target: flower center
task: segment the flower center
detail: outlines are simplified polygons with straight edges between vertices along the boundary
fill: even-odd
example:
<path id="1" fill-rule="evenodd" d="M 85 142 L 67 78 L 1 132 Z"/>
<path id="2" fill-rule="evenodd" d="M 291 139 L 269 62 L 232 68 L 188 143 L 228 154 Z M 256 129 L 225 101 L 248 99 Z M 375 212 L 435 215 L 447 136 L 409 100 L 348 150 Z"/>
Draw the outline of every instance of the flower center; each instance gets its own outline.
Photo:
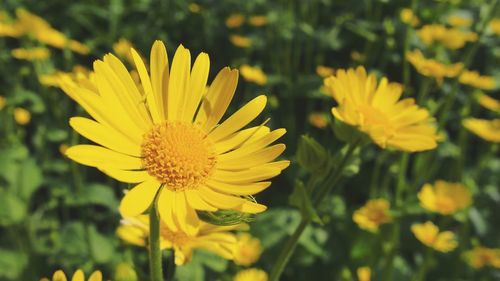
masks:
<path id="1" fill-rule="evenodd" d="M 180 191 L 195 188 L 204 183 L 206 179 L 210 176 L 216 163 L 216 157 L 215 150 L 212 143 L 203 131 L 189 123 L 167 121 L 167 122 L 157 125 L 144 135 L 141 154 L 143 165 L 150 175 L 154 177 L 172 191 Z"/>

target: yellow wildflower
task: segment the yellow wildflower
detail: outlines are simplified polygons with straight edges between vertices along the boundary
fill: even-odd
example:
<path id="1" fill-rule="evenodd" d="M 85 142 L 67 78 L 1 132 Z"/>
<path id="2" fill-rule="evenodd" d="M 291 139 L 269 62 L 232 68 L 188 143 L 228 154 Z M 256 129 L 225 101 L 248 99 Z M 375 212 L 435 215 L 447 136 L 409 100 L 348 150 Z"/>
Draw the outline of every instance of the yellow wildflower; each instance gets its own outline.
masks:
<path id="1" fill-rule="evenodd" d="M 68 279 L 67 278 L 65 274 L 62 270 L 59 270 L 54 273 L 52 277 L 52 281 L 65 281 Z M 85 276 L 82 270 L 78 269 L 73 275 L 71 281 L 86 281 Z M 88 280 L 89 281 L 101 281 L 103 280 L 101 271 L 94 271 L 90 276 Z M 51 280 L 47 278 L 43 278 L 39 281 L 49 281 Z"/>
<path id="2" fill-rule="evenodd" d="M 257 67 L 253 67 L 245 64 L 241 66 L 240 67 L 240 72 L 242 76 L 246 81 L 253 82 L 257 84 L 262 86 L 266 84 L 267 82 L 267 77 L 265 73 L 259 68 Z"/>
<path id="3" fill-rule="evenodd" d="M 470 18 L 461 16 L 459 15 L 452 15 L 447 18 L 447 20 L 448 24 L 454 27 L 469 27 L 472 25 L 472 21 Z"/>
<path id="4" fill-rule="evenodd" d="M 391 222 L 392 218 L 390 214 L 390 203 L 385 199 L 371 199 L 362 207 L 354 212 L 353 217 L 353 221 L 358 224 L 359 227 L 365 230 L 372 232 L 377 232 L 381 224 L 385 224 Z"/>
<path id="5" fill-rule="evenodd" d="M 389 148 L 412 152 L 434 149 L 437 145 L 437 137 L 435 122 L 427 110 L 416 105 L 414 99 L 408 98 L 400 100 L 403 90 L 400 84 L 390 83 L 386 77 L 382 78 L 378 86 L 375 74 L 368 75 L 362 66 L 356 69 L 338 70 L 336 75 L 325 79 L 324 84 L 338 105 L 331 110 L 335 118 L 357 128 L 371 137 L 374 142 L 382 148 Z"/>
<path id="6" fill-rule="evenodd" d="M 500 101 L 493 98 L 485 94 L 479 94 L 477 97 L 478 103 L 485 108 L 495 112 L 500 112 Z"/>
<path id="7" fill-rule="evenodd" d="M 357 274 L 358 281 L 370 281 L 371 279 L 371 270 L 369 267 L 365 266 L 363 267 L 357 268 L 356 272 Z"/>
<path id="8" fill-rule="evenodd" d="M 13 23 L 6 23 L 0 22 L 0 37 L 12 37 L 16 38 L 20 37 L 24 35 L 24 30 L 19 24 Z"/>
<path id="9" fill-rule="evenodd" d="M 493 18 L 489 24 L 489 26 L 492 32 L 499 36 L 500 36 L 500 18 Z"/>
<path id="10" fill-rule="evenodd" d="M 130 51 L 133 47 L 132 43 L 128 40 L 124 38 L 120 38 L 114 45 L 113 43 L 113 50 L 114 52 L 118 57 L 127 59 L 128 62 L 132 64 L 134 63 L 133 57 Z"/>
<path id="11" fill-rule="evenodd" d="M 428 77 L 432 77 L 436 79 L 438 83 L 442 83 L 445 77 L 452 78 L 458 76 L 463 68 L 463 63 L 458 63 L 447 65 L 443 64 L 435 60 L 425 58 L 420 50 L 415 50 L 406 54 L 406 59 L 412 64 L 419 73 L 423 75 Z"/>
<path id="12" fill-rule="evenodd" d="M 320 112 L 314 112 L 310 114 L 308 119 L 310 124 L 317 128 L 322 129 L 326 128 L 328 125 L 329 121 L 325 114 Z"/>
<path id="13" fill-rule="evenodd" d="M 225 23 L 228 28 L 236 28 L 241 26 L 245 21 L 245 16 L 241 14 L 232 14 L 226 19 Z"/>
<path id="14" fill-rule="evenodd" d="M 490 90 L 494 88 L 495 86 L 495 81 L 493 77 L 491 76 L 483 76 L 478 73 L 480 72 L 474 71 L 465 70 L 460 74 L 459 78 L 459 82 L 463 84 L 469 85 L 476 88 L 484 90 Z"/>
<path id="15" fill-rule="evenodd" d="M 254 16 L 250 16 L 249 20 L 249 24 L 253 26 L 260 27 L 266 25 L 268 22 L 268 20 L 266 16 L 264 15 L 252 15 Z"/>
<path id="16" fill-rule="evenodd" d="M 42 47 L 35 47 L 37 48 L 25 49 L 19 48 L 11 50 L 11 54 L 14 58 L 19 59 L 31 61 L 40 60 L 45 60 L 50 57 L 50 53 L 49 49 Z"/>
<path id="17" fill-rule="evenodd" d="M 90 71 L 86 68 L 80 65 L 76 65 L 75 67 L 74 65 L 72 72 L 68 72 L 56 71 L 52 73 L 48 74 L 44 74 L 39 76 L 39 82 L 43 85 L 45 86 L 60 87 L 60 82 L 62 77 L 66 76 L 76 81 L 81 80 L 87 79 L 90 74 Z"/>
<path id="18" fill-rule="evenodd" d="M 5 106 L 7 102 L 6 98 L 4 96 L 0 96 L 0 110 L 2 110 Z"/>
<path id="19" fill-rule="evenodd" d="M 464 31 L 456 28 L 446 28 L 445 26 L 436 24 L 432 24 L 430 25 L 426 25 L 417 31 L 418 36 L 424 44 L 429 45 L 438 42 L 442 44 L 446 47 L 450 49 L 457 49 L 461 48 L 468 42 L 473 42 L 477 41 L 478 37 L 476 33 L 468 31 Z"/>
<path id="20" fill-rule="evenodd" d="M 236 274 L 233 280 L 234 281 L 266 281 L 268 280 L 268 276 L 266 272 L 262 270 L 255 268 L 250 268 L 252 269 L 248 269 L 240 271 Z"/>
<path id="21" fill-rule="evenodd" d="M 438 227 L 430 221 L 428 221 L 422 224 L 414 224 L 411 226 L 411 230 L 415 236 L 420 242 L 429 247 L 437 251 L 443 252 L 447 252 L 451 251 L 457 247 L 457 243 L 455 235 L 450 231 L 446 231 L 440 232 Z"/>
<path id="22" fill-rule="evenodd" d="M 486 266 L 491 266 L 496 268 L 500 268 L 500 249 L 496 249 L 478 246 L 464 253 L 464 257 L 468 264 L 472 267 L 476 269 L 482 268 Z"/>
<path id="23" fill-rule="evenodd" d="M 424 185 L 418 195 L 419 200 L 422 207 L 433 212 L 439 213 L 443 215 L 449 215 L 454 213 L 469 206 L 472 200 L 470 192 L 466 187 L 459 183 L 452 183 L 439 180 L 432 185 L 428 183 Z"/>
<path id="24" fill-rule="evenodd" d="M 329 76 L 334 75 L 335 71 L 332 67 L 330 67 L 322 65 L 318 65 L 316 68 L 316 72 L 320 77 L 325 78 Z"/>
<path id="25" fill-rule="evenodd" d="M 188 6 L 188 10 L 193 13 L 200 13 L 201 9 L 201 6 L 199 4 L 195 3 L 190 3 Z"/>
<path id="26" fill-rule="evenodd" d="M 238 35 L 231 35 L 230 38 L 231 43 L 237 47 L 246 48 L 250 47 L 252 45 L 252 41 L 249 37 Z"/>
<path id="27" fill-rule="evenodd" d="M 473 133 L 486 140 L 491 142 L 500 143 L 500 119 L 487 120 L 481 119 L 472 118 L 468 118 L 463 121 L 463 126 Z"/>
<path id="28" fill-rule="evenodd" d="M 402 22 L 408 24 L 412 26 L 416 26 L 419 24 L 419 20 L 417 16 L 414 14 L 412 10 L 408 8 L 405 8 L 401 10 L 400 14 L 400 18 Z"/>
<path id="29" fill-rule="evenodd" d="M 29 111 L 25 109 L 21 108 L 15 108 L 14 111 L 14 118 L 16 122 L 20 125 L 26 125 L 30 122 L 31 118 L 31 115 Z"/>
<path id="30" fill-rule="evenodd" d="M 262 252 L 262 248 L 259 239 L 253 237 L 247 233 L 243 233 L 238 235 L 237 239 L 238 239 L 233 251 L 235 264 L 245 266 L 249 266 L 255 263 L 259 259 Z"/>

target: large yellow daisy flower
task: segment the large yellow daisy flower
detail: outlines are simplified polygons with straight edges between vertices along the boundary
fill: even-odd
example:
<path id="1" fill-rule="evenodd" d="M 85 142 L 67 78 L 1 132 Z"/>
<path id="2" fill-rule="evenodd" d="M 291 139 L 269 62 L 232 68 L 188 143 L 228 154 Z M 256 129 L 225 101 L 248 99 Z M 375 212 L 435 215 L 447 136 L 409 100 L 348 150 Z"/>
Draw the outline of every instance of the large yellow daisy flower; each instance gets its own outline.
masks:
<path id="1" fill-rule="evenodd" d="M 332 109 L 333 116 L 339 120 L 357 128 L 370 136 L 373 141 L 382 148 L 392 148 L 412 152 L 434 149 L 437 145 L 437 137 L 435 122 L 426 109 L 421 108 L 416 105 L 414 99 L 410 98 L 399 100 L 403 90 L 401 85 L 397 83 L 390 83 L 387 78 L 383 77 L 378 85 L 374 74 L 367 75 L 363 66 L 356 69 L 338 70 L 335 75 L 325 79 L 323 84 L 339 105 Z"/>
<path id="2" fill-rule="evenodd" d="M 246 198 L 263 190 L 270 185 L 269 179 L 277 175 L 289 165 L 289 161 L 273 161 L 286 149 L 284 144 L 270 145 L 285 133 L 285 128 L 272 131 L 262 124 L 242 130 L 264 110 L 267 98 L 263 95 L 256 97 L 223 122 L 219 124 L 234 94 L 238 79 L 238 71 L 226 67 L 220 71 L 207 91 L 205 90 L 209 69 L 208 54 L 200 53 L 191 69 L 191 53 L 181 45 L 175 53 L 170 71 L 166 48 L 162 42 L 156 41 L 151 49 L 150 74 L 141 58 L 135 50 L 131 50 L 141 82 L 140 88 L 136 86 L 128 70 L 115 56 L 109 54 L 94 63 L 94 72 L 81 82 L 75 82 L 68 77 L 61 78 L 61 88 L 84 108 L 94 120 L 82 117 L 72 117 L 69 124 L 80 134 L 99 145 L 76 145 L 66 151 L 67 156 L 75 161 L 88 166 L 96 167 L 117 180 L 138 184 L 127 192 L 120 205 L 120 211 L 124 217 L 134 217 L 144 212 L 151 204 L 157 194 L 157 206 L 161 219 L 173 230 L 177 230 L 178 221 L 184 230 L 193 230 L 197 217 L 195 210 L 214 211 L 221 209 L 230 209 L 248 213 L 256 213 L 264 211 L 266 207 Z"/>

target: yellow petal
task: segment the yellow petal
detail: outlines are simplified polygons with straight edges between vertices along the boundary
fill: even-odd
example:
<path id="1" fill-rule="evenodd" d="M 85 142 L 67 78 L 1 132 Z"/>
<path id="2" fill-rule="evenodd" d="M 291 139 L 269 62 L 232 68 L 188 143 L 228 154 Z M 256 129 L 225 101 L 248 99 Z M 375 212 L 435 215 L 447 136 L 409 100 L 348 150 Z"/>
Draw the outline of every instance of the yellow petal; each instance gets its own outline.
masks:
<path id="1" fill-rule="evenodd" d="M 96 271 L 92 273 L 88 280 L 89 281 L 102 281 L 102 273 L 100 271 Z"/>
<path id="2" fill-rule="evenodd" d="M 266 180 L 280 174 L 281 170 L 277 168 L 267 168 L 258 167 L 250 169 L 241 171 L 232 171 L 216 170 L 213 175 L 212 179 L 222 182 L 234 184 L 243 184 Z"/>
<path id="3" fill-rule="evenodd" d="M 217 191 L 229 194 L 242 195 L 252 195 L 260 192 L 270 186 L 271 182 L 261 182 L 245 184 L 233 184 L 221 182 L 214 180 L 208 180 L 206 183 L 207 186 Z"/>
<path id="4" fill-rule="evenodd" d="M 237 209 L 240 211 L 246 213 L 260 213 L 266 210 L 268 208 L 264 205 L 260 204 L 246 200 L 244 204 L 243 204 Z"/>
<path id="5" fill-rule="evenodd" d="M 237 148 L 242 145 L 251 143 L 257 139 L 269 133 L 270 129 L 264 126 L 258 126 L 249 128 L 236 132 L 229 136 L 215 143 L 215 148 L 218 154 L 221 154 Z"/>
<path id="6" fill-rule="evenodd" d="M 251 154 L 244 155 L 239 157 L 230 158 L 218 159 L 217 168 L 224 170 L 237 170 L 246 169 L 267 163 L 272 161 L 282 154 L 285 149 L 285 144 L 278 144 L 260 150 L 255 152 Z"/>
<path id="7" fill-rule="evenodd" d="M 217 210 L 218 209 L 208 203 L 199 197 L 198 191 L 194 190 L 187 189 L 185 192 L 188 204 L 193 208 L 197 210 L 205 211 L 209 211 L 213 212 Z"/>
<path id="8" fill-rule="evenodd" d="M 85 279 L 84 274 L 82 270 L 78 269 L 73 275 L 71 281 L 85 281 Z"/>
<path id="9" fill-rule="evenodd" d="M 62 270 L 57 270 L 53 275 L 52 280 L 55 281 L 67 281 L 67 280 L 66 276 Z"/>
<path id="10" fill-rule="evenodd" d="M 175 222 L 172 213 L 174 208 L 175 202 L 175 194 L 167 188 L 162 188 L 158 200 L 157 206 L 159 214 L 161 219 L 167 226 L 171 231 L 177 231 L 178 227 Z"/>
<path id="11" fill-rule="evenodd" d="M 100 146 L 90 145 L 77 145 L 67 149 L 65 153 L 71 159 L 75 161 L 84 165 L 95 167 L 107 166 L 119 169 L 124 169 L 128 170 L 141 169 L 142 165 L 142 162 L 140 158 L 130 156 L 116 152 L 106 148 Z"/>
<path id="12" fill-rule="evenodd" d="M 286 129 L 277 129 L 265 135 L 260 137 L 261 138 L 254 139 L 250 142 L 246 142 L 240 147 L 232 152 L 221 155 L 219 155 L 218 160 L 225 159 L 223 160 L 238 158 L 246 155 L 253 154 L 272 143 L 278 139 L 286 133 Z"/>
<path id="13" fill-rule="evenodd" d="M 166 100 L 168 88 L 163 88 L 164 85 L 168 87 L 169 75 L 169 64 L 168 60 L 167 51 L 162 41 L 156 40 L 153 45 L 150 56 L 150 67 L 152 88 L 156 104 L 158 108 L 161 118 L 166 120 L 167 115 L 166 112 L 166 101 L 164 101 L 164 97 Z"/>
<path id="14" fill-rule="evenodd" d="M 242 204 L 245 200 L 241 198 L 233 196 L 223 194 L 215 191 L 208 187 L 202 187 L 199 187 L 199 191 L 200 197 L 208 203 L 218 208 L 223 209 L 233 209 Z"/>
<path id="15" fill-rule="evenodd" d="M 179 120 L 184 111 L 184 101 L 189 93 L 187 92 L 189 84 L 190 77 L 191 59 L 190 52 L 181 45 L 180 45 L 175 52 L 172 64 L 168 88 L 168 99 L 167 104 L 168 108 L 167 112 L 168 120 L 173 121 Z"/>
<path id="16" fill-rule="evenodd" d="M 150 178 L 150 176 L 147 171 L 133 171 L 117 169 L 111 167 L 107 167 L 103 166 L 99 168 L 102 172 L 115 179 L 122 182 L 129 183 L 139 183 L 145 181 Z"/>
<path id="17" fill-rule="evenodd" d="M 205 53 L 200 53 L 196 59 L 192 70 L 187 93 L 186 92 L 185 102 L 183 106 L 184 110 L 182 115 L 180 119 L 182 121 L 191 122 L 193 121 L 195 112 L 200 102 L 206 87 L 209 72 L 210 64 L 209 56 Z"/>
<path id="18" fill-rule="evenodd" d="M 125 217 L 134 217 L 139 215 L 146 211 L 151 204 L 161 184 L 156 180 L 150 177 L 150 179 L 137 185 L 127 192 L 122 200 L 121 200 L 119 208 L 121 215 Z"/>

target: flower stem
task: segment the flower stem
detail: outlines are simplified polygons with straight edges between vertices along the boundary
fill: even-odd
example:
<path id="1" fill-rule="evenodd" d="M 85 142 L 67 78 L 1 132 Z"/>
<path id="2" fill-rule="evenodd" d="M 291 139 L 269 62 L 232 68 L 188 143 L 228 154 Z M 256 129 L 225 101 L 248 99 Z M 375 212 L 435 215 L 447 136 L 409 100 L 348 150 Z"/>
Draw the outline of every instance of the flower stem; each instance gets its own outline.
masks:
<path id="1" fill-rule="evenodd" d="M 156 202 L 153 202 L 149 214 L 150 223 L 149 236 L 149 249 L 150 269 L 151 281 L 163 281 L 162 262 L 162 258 L 160 246 L 160 227 L 159 218 L 157 212 Z"/>

